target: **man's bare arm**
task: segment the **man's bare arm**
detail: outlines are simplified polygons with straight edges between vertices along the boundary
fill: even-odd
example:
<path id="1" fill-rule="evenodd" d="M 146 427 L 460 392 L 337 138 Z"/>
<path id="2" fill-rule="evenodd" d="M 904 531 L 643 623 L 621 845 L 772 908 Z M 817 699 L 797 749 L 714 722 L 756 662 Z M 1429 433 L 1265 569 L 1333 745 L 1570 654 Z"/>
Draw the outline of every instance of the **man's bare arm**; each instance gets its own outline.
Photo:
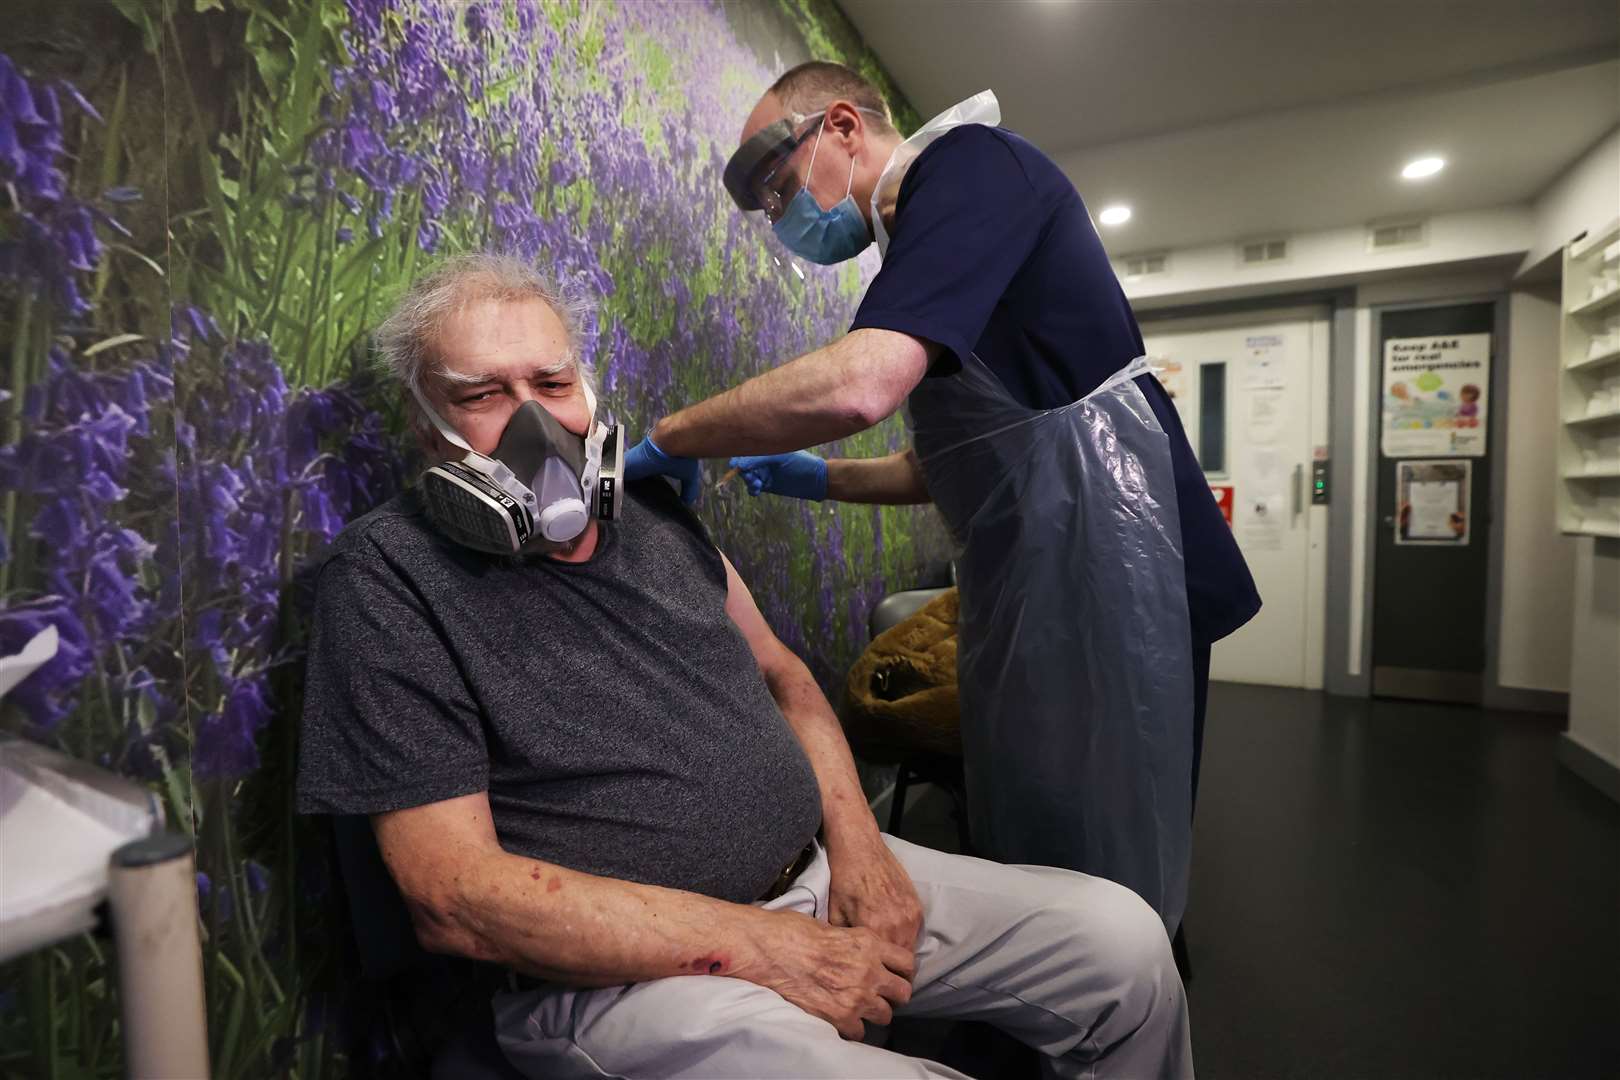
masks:
<path id="1" fill-rule="evenodd" d="M 747 640 L 774 699 L 800 741 L 816 775 L 821 794 L 824 832 L 830 850 L 843 840 L 877 836 L 879 830 L 864 795 L 852 755 L 837 718 L 810 672 L 794 653 L 781 643 L 765 622 L 745 585 L 729 561 L 724 559 L 728 578 L 727 612 Z"/>
<path id="2" fill-rule="evenodd" d="M 923 377 L 941 347 L 903 333 L 878 329 L 859 329 L 818 350 L 811 352 L 659 421 L 650 436 L 667 455 L 694 458 L 780 453 L 832 442 L 875 426 L 894 412 Z"/>
<path id="3" fill-rule="evenodd" d="M 827 498 L 844 502 L 889 505 L 910 505 L 930 502 L 931 498 L 925 484 L 920 465 L 911 449 L 883 457 L 867 459 L 828 459 Z"/>
<path id="4" fill-rule="evenodd" d="M 835 926 L 866 927 L 889 945 L 913 951 L 922 923 L 922 908 L 913 882 L 884 841 L 862 791 L 853 758 L 838 721 L 821 690 L 802 662 L 773 635 L 734 568 L 727 562 L 728 587 L 727 612 L 747 640 L 775 700 L 797 736 L 817 776 L 823 802 L 823 832 L 830 871 L 828 920 Z"/>
<path id="5" fill-rule="evenodd" d="M 679 974 L 731 974 L 758 951 L 748 920 L 754 909 L 693 894 L 597 877 L 505 852 L 496 837 L 486 792 L 373 816 L 373 823 L 383 858 L 406 900 L 419 940 L 427 950 L 494 962 L 522 972 L 575 985 L 611 985 Z"/>
<path id="6" fill-rule="evenodd" d="M 863 1020 L 887 1024 L 893 1006 L 908 1001 L 915 956 L 868 931 L 835 928 L 808 916 L 730 903 L 692 893 L 593 876 L 506 852 L 497 841 L 486 792 L 373 816 L 372 820 L 384 861 L 404 897 L 419 940 L 427 950 L 485 960 L 569 986 L 610 986 L 680 975 L 730 976 L 768 987 L 808 1012 L 831 1021 L 846 1037 L 860 1038 Z"/>

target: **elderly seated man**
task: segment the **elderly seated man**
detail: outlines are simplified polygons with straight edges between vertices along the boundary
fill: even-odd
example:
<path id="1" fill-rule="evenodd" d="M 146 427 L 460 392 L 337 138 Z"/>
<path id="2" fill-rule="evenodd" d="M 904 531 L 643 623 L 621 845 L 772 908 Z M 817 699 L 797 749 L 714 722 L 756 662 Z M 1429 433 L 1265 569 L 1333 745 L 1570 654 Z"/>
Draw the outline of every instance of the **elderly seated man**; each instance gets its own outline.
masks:
<path id="1" fill-rule="evenodd" d="M 771 632 L 737 573 L 662 478 L 627 487 L 610 522 L 591 517 L 573 539 L 532 541 L 514 554 L 477 550 L 450 537 L 420 486 L 347 527 L 319 571 L 297 786 L 303 812 L 370 815 L 381 853 L 427 950 L 493 963 L 514 973 L 491 1005 L 499 1045 L 520 1071 L 539 1077 L 895 1077 L 961 1074 L 863 1042 L 863 1031 L 896 1015 L 985 1019 L 1039 1050 L 1054 1077 L 1192 1075 L 1185 996 L 1158 916 L 1125 887 L 1062 869 L 1005 866 L 936 852 L 879 833 L 834 714 L 805 667 Z M 421 416 L 430 458 L 459 461 L 470 450 L 509 463 L 555 456 L 558 426 L 578 443 L 596 430 L 590 372 L 575 352 L 572 312 L 533 269 L 513 259 L 479 254 L 450 261 L 413 285 L 379 334 L 381 348 Z"/>

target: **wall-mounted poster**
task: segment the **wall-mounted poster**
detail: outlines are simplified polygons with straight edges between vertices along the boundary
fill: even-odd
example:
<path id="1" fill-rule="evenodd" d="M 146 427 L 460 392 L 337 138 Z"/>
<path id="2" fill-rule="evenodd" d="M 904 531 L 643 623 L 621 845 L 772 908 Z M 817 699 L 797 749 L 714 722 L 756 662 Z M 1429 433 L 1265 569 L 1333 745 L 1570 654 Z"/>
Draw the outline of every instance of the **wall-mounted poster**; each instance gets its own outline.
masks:
<path id="1" fill-rule="evenodd" d="M 1170 398 L 1177 403 L 1178 408 L 1187 408 L 1186 395 L 1185 370 L 1181 361 L 1162 356 L 1149 356 L 1149 363 L 1151 370 Z"/>
<path id="2" fill-rule="evenodd" d="M 1210 490 L 1215 499 L 1226 524 L 1231 527 L 1233 523 L 1234 497 L 1234 487 L 1229 484 L 1224 485 L 1211 485 Z"/>
<path id="3" fill-rule="evenodd" d="M 1385 345 L 1382 388 L 1382 452 L 1386 457 L 1483 456 L 1486 451 L 1487 410 L 1490 367 L 1490 335 L 1484 333 L 1389 339 Z"/>
<path id="4" fill-rule="evenodd" d="M 1400 545 L 1467 546 L 1471 537 L 1468 509 L 1472 462 L 1465 460 L 1448 461 L 1402 461 L 1396 463 L 1397 506 L 1395 542 Z"/>

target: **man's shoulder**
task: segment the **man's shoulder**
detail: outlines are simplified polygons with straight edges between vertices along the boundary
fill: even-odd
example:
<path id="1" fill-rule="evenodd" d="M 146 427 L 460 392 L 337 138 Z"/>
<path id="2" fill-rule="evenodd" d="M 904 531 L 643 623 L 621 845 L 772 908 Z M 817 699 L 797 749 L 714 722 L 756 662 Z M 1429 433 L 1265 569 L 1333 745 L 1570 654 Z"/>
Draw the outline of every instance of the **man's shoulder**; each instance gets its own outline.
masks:
<path id="1" fill-rule="evenodd" d="M 982 124 L 964 124 L 944 134 L 924 150 L 923 157 L 933 157 L 941 165 L 950 159 L 965 158 L 983 159 L 985 155 L 1000 155 L 1012 159 L 1032 181 L 1062 171 L 1055 162 L 1031 142 L 1010 129 Z"/>
<path id="2" fill-rule="evenodd" d="M 346 557 L 371 558 L 383 551 L 396 558 L 409 558 L 412 552 L 434 546 L 434 533 L 414 488 L 389 500 L 346 525 L 333 540 L 323 561 L 327 563 Z"/>

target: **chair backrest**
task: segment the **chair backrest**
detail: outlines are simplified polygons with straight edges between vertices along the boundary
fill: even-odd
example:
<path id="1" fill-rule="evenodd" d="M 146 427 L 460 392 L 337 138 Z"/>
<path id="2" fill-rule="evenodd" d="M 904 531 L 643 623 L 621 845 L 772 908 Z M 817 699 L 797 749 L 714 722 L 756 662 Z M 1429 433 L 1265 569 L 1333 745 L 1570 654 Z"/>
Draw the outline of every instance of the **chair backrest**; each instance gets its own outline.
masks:
<path id="1" fill-rule="evenodd" d="M 946 592 L 947 588 L 925 588 L 908 590 L 891 594 L 885 597 L 874 606 L 869 617 L 869 633 L 873 638 L 910 617 L 931 601 Z"/>
<path id="2" fill-rule="evenodd" d="M 349 905 L 350 917 L 364 975 L 369 979 L 382 980 L 429 963 L 432 958 L 419 944 L 404 901 L 382 859 L 369 818 L 363 815 L 341 815 L 332 817 L 336 853 Z"/>

